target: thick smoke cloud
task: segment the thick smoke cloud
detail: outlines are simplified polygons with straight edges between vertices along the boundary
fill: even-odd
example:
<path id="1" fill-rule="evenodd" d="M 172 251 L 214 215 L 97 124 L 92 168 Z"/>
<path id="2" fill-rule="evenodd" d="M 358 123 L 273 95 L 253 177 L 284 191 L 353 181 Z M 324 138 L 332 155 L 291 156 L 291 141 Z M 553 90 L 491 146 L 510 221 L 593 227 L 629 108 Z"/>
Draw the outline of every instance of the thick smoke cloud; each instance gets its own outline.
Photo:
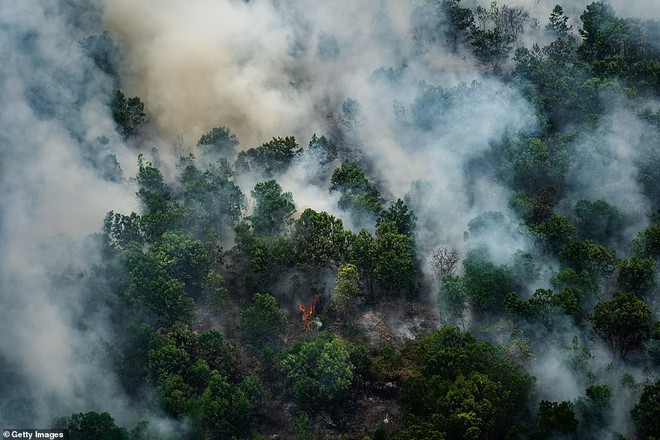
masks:
<path id="1" fill-rule="evenodd" d="M 112 2 L 106 5 L 105 23 L 128 54 L 126 80 L 130 91 L 144 98 L 158 132 L 182 136 L 190 147 L 206 129 L 223 124 L 238 134 L 243 148 L 255 146 L 275 135 L 294 134 L 303 143 L 314 133 L 327 133 L 335 127 L 343 99 L 349 97 L 360 102 L 365 117 L 356 131 L 361 153 L 371 160 L 386 195 L 403 198 L 413 180 L 429 180 L 438 199 L 427 214 L 438 218 L 443 227 L 430 233 L 439 241 L 459 245 L 465 225 L 474 204 L 493 203 L 493 185 L 475 185 L 477 202 L 465 200 L 463 166 L 507 134 L 534 127 L 531 109 L 514 90 L 492 79 L 486 80 L 468 53 L 453 54 L 442 45 L 430 45 L 410 37 L 424 27 L 419 18 L 432 12 L 424 2 L 325 2 L 309 7 L 286 1 L 272 2 L 198 1 L 182 4 L 178 2 Z M 419 113 L 447 111 L 441 125 L 444 129 L 425 133 L 393 111 L 394 102 L 409 110 L 419 92 L 421 80 L 450 89 L 462 82 L 484 81 L 483 86 L 454 108 L 420 108 Z M 295 178 L 295 174 L 284 177 L 285 190 L 292 190 L 299 206 L 328 210 L 327 203 L 317 203 L 303 195 L 308 183 Z M 425 241 L 431 247 L 440 243 Z"/>
<path id="2" fill-rule="evenodd" d="M 106 103 L 111 84 L 82 54 L 77 41 L 100 24 L 100 9 L 90 2 L 50 2 L 26 1 L 0 3 L 0 84 L 3 106 L 0 116 L 0 179 L 3 190 L 0 199 L 0 315 L 4 327 L 0 348 L 4 390 L 0 402 L 0 424 L 13 426 L 23 423 L 49 425 L 53 417 L 90 408 L 116 410 L 122 406 L 122 400 L 109 373 L 99 363 L 100 342 L 112 337 L 105 333 L 104 311 L 83 310 L 81 292 L 77 283 L 69 283 L 62 277 L 56 283 L 55 276 L 66 274 L 73 278 L 87 275 L 96 253 L 93 247 L 84 248 L 80 239 L 99 230 L 104 213 L 111 209 L 135 210 L 132 188 L 109 182 L 103 164 L 110 154 L 129 155 L 118 142 Z M 97 141 L 99 136 L 107 136 L 109 143 Z"/>

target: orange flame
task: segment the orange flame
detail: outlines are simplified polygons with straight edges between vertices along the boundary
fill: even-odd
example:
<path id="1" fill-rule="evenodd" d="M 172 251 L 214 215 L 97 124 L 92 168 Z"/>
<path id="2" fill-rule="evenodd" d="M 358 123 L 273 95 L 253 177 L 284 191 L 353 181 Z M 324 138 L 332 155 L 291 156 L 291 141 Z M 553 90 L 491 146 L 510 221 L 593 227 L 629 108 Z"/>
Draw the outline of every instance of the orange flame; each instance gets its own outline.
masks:
<path id="1" fill-rule="evenodd" d="M 299 303 L 299 310 L 302 314 L 303 329 L 307 332 L 312 331 L 314 326 L 314 316 L 316 303 L 318 302 L 319 296 L 318 294 L 315 294 L 314 298 L 308 309 L 303 303 Z"/>

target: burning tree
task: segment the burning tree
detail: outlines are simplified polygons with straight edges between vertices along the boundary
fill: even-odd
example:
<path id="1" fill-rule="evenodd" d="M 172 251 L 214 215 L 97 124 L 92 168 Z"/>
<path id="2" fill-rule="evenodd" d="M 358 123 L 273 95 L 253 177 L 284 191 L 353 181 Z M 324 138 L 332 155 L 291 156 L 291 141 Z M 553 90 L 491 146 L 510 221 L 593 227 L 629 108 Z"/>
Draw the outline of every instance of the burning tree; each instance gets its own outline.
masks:
<path id="1" fill-rule="evenodd" d="M 303 303 L 299 303 L 299 310 L 302 314 L 302 318 L 303 328 L 305 332 L 310 332 L 316 329 L 316 324 L 314 319 L 315 307 L 319 298 L 319 294 L 315 294 L 314 298 L 308 308 Z"/>

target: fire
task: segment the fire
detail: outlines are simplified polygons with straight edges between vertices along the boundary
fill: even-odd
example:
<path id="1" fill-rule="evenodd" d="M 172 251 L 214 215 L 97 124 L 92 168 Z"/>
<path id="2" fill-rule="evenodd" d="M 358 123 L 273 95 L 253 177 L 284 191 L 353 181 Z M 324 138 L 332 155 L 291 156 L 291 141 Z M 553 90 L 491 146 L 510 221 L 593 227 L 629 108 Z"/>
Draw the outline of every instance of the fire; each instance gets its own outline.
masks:
<path id="1" fill-rule="evenodd" d="M 303 303 L 299 303 L 299 310 L 302 314 L 302 319 L 304 331 L 307 332 L 314 330 L 315 326 L 314 316 L 316 303 L 318 302 L 319 296 L 318 294 L 315 294 L 314 298 L 309 307 L 306 307 Z"/>

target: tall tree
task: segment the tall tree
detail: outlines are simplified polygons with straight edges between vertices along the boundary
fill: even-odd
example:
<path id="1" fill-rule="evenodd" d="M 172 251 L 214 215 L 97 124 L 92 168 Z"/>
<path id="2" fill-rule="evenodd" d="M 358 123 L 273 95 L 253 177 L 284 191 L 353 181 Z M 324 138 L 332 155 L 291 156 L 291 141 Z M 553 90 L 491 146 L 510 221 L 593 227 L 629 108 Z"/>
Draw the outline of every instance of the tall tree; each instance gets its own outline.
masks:
<path id="1" fill-rule="evenodd" d="M 652 312 L 648 305 L 630 293 L 617 293 L 612 300 L 597 303 L 590 318 L 595 332 L 602 337 L 609 346 L 615 352 L 623 359 L 631 352 L 641 347 L 642 343 L 649 337 Z"/>
<path id="2" fill-rule="evenodd" d="M 377 258 L 374 267 L 374 274 L 376 278 L 385 288 L 389 294 L 413 296 L 417 294 L 417 290 L 414 241 L 409 236 L 399 233 L 396 224 L 392 222 L 384 222 L 377 227 L 376 250 Z"/>
<path id="3" fill-rule="evenodd" d="M 346 324 L 347 319 L 352 302 L 353 303 L 360 292 L 359 277 L 359 273 L 357 267 L 351 263 L 343 265 L 339 268 L 335 282 L 334 291 L 332 302 L 335 308 L 339 310 L 343 324 Z"/>
<path id="4" fill-rule="evenodd" d="M 474 15 L 475 19 L 470 28 L 470 40 L 475 55 L 482 63 L 490 66 L 495 72 L 499 71 L 503 62 L 507 60 L 512 48 L 512 45 L 523 31 L 529 16 L 522 8 L 504 6 L 499 7 L 496 1 L 492 1 L 489 10 L 479 5 L 476 9 Z"/>
<path id="5" fill-rule="evenodd" d="M 250 217 L 254 232 L 257 236 L 272 235 L 280 235 L 286 231 L 293 222 L 292 215 L 296 210 L 293 200 L 293 195 L 289 192 L 283 192 L 281 186 L 274 180 L 268 181 L 256 184 L 251 194 L 256 202 L 253 213 Z"/>

